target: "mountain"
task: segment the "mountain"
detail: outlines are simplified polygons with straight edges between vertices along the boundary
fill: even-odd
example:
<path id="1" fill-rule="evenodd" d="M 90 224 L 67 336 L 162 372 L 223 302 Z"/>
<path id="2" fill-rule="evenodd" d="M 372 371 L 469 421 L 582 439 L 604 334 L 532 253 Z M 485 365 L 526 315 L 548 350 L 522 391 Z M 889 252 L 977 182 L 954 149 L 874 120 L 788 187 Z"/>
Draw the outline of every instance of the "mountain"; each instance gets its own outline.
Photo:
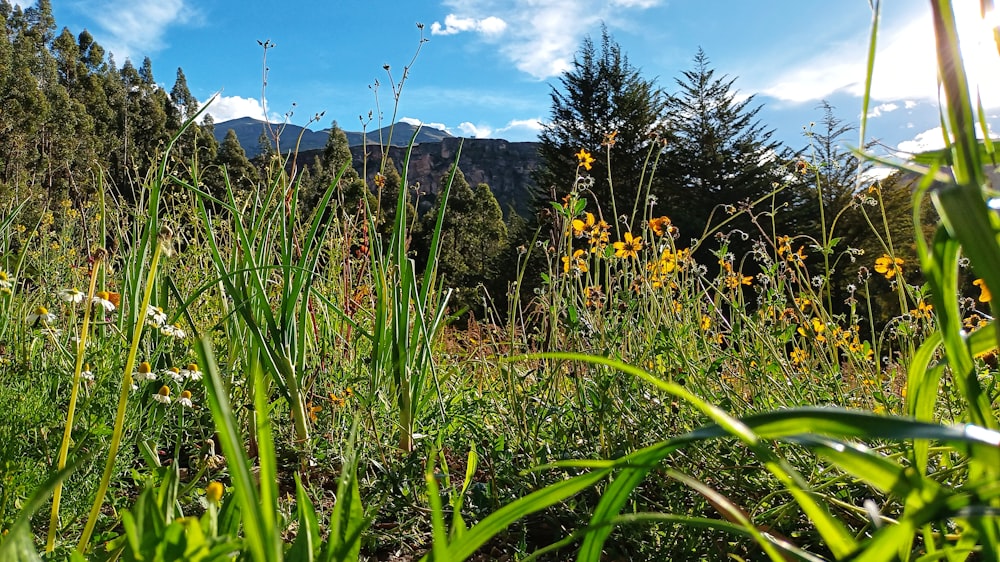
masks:
<path id="1" fill-rule="evenodd" d="M 506 216 L 511 210 L 526 218 L 532 211 L 531 203 L 533 184 L 530 173 L 539 167 L 538 142 L 510 142 L 500 139 L 463 139 L 449 136 L 436 142 L 422 142 L 412 147 L 407 174 L 407 183 L 411 186 L 420 184 L 420 190 L 428 194 L 422 197 L 421 210 L 426 210 L 436 198 L 442 187 L 440 180 L 455 160 L 461 142 L 461 155 L 458 164 L 468 183 L 474 187 L 482 182 L 488 184 Z M 382 151 L 378 145 L 364 147 L 356 145 L 351 147 L 354 168 L 361 174 L 367 172 L 369 185 L 374 185 L 374 176 L 382 162 Z M 406 146 L 390 146 L 387 152 L 398 169 L 405 160 Z M 323 149 L 319 149 L 299 153 L 298 166 L 311 164 Z M 368 161 L 365 167 L 366 151 Z"/>
<path id="2" fill-rule="evenodd" d="M 214 123 L 214 136 L 221 143 L 230 129 L 234 130 L 240 143 L 250 159 L 260 153 L 258 140 L 267 123 L 248 117 Z M 331 129 L 315 131 L 292 124 L 281 125 L 272 123 L 269 129 L 278 134 L 282 152 L 293 149 L 299 141 L 299 153 L 324 148 Z M 367 145 L 387 143 L 393 146 L 407 146 L 418 127 L 405 122 L 397 122 L 394 126 L 389 126 L 367 133 Z M 455 138 L 445 131 L 422 126 L 414 142 L 418 144 L 429 142 L 438 142 L 446 138 Z M 362 132 L 345 132 L 350 146 L 361 146 L 364 138 Z"/>

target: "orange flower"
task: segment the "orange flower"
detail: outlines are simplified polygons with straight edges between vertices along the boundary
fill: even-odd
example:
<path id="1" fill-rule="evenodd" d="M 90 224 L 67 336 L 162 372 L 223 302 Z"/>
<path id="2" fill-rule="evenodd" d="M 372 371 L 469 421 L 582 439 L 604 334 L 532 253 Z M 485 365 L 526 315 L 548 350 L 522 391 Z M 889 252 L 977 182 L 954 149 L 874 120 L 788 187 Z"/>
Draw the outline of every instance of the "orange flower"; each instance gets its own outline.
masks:
<path id="1" fill-rule="evenodd" d="M 316 405 L 314 406 L 310 401 L 307 405 L 307 410 L 309 418 L 312 422 L 316 422 L 318 418 L 317 415 L 318 412 L 322 411 L 322 406 Z"/>
<path id="2" fill-rule="evenodd" d="M 883 275 L 886 279 L 891 280 L 897 275 L 902 275 L 902 266 L 905 262 L 900 258 L 894 258 L 886 254 L 876 259 L 874 267 L 875 271 Z"/>
<path id="3" fill-rule="evenodd" d="M 665 234 L 673 235 L 677 229 L 673 226 L 669 217 L 665 216 L 650 219 L 649 224 L 651 230 L 656 236 L 661 237 Z"/>
<path id="4" fill-rule="evenodd" d="M 991 301 L 991 294 L 988 287 L 983 279 L 977 279 L 972 283 L 976 286 L 980 288 L 981 292 L 978 301 L 983 303 L 987 303 Z"/>

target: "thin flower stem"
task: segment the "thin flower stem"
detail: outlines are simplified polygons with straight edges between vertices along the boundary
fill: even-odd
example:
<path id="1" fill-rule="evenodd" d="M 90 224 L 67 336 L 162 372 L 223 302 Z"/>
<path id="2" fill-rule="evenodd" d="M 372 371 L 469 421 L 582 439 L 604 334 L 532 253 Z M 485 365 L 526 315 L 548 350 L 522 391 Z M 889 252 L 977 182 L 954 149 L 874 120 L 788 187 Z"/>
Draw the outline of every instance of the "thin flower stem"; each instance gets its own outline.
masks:
<path id="1" fill-rule="evenodd" d="M 77 551 L 83 554 L 86 550 L 92 535 L 109 486 L 119 448 L 121 444 L 125 414 L 132 383 L 132 373 L 135 365 L 140 338 L 145 325 L 143 316 L 149 305 L 154 282 L 162 249 L 162 243 L 158 236 L 154 248 L 142 301 L 138 311 L 139 317 L 134 319 L 135 325 L 126 362 L 111 443 L 105 467 L 95 500 L 89 513 L 87 522 L 83 533 L 77 546 Z"/>
<path id="2" fill-rule="evenodd" d="M 92 304 L 95 293 L 98 273 L 104 257 L 104 251 L 99 249 L 96 254 L 91 273 L 89 286 L 84 308 L 84 315 L 80 334 L 78 340 L 77 354 L 71 393 L 67 414 L 66 424 L 57 462 L 57 471 L 65 468 L 67 459 L 76 406 L 78 397 L 86 345 L 88 341 Z M 55 486 L 46 546 L 46 552 L 50 553 L 54 550 L 62 488 L 62 480 Z"/>

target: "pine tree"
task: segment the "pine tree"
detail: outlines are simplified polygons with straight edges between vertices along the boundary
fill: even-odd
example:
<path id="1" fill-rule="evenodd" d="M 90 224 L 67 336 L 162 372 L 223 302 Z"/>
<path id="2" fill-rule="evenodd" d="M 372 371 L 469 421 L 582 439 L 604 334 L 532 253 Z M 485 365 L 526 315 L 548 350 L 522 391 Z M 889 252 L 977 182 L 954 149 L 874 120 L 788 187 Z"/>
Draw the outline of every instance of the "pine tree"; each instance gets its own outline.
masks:
<path id="1" fill-rule="evenodd" d="M 376 188 L 377 208 L 380 215 L 379 222 L 379 230 L 387 239 L 395 225 L 398 206 L 398 199 L 402 185 L 402 179 L 391 156 L 386 156 L 385 161 L 382 165 L 383 170 L 381 179 L 376 175 Z M 417 215 L 416 207 L 408 195 L 405 205 L 408 226 L 415 226 L 412 219 Z M 411 236 L 418 236 L 411 227 L 408 231 Z"/>
<path id="2" fill-rule="evenodd" d="M 322 153 L 317 156 L 312 168 L 308 184 L 304 184 L 300 200 L 304 211 L 308 212 L 316 206 L 342 169 L 346 169 L 340 179 L 340 188 L 342 192 L 338 198 L 344 205 L 343 210 L 349 213 L 356 213 L 358 203 L 368 189 L 352 166 L 352 155 L 345 133 L 334 120 Z M 373 211 L 375 201 L 368 192 L 369 201 Z"/>
<path id="3" fill-rule="evenodd" d="M 488 185 L 480 183 L 474 191 L 459 168 L 455 173 L 444 211 L 438 258 L 438 274 L 446 285 L 457 290 L 452 302 L 458 306 L 469 306 L 475 309 L 478 304 L 478 285 L 492 282 L 498 269 L 497 260 L 507 245 L 507 231 L 502 212 Z M 441 208 L 437 206 L 422 217 L 418 250 L 419 265 L 426 265 L 428 251 Z M 446 185 L 451 174 L 451 169 L 440 180 L 440 185 Z"/>
<path id="4" fill-rule="evenodd" d="M 174 106 L 178 108 L 180 113 L 180 118 L 182 121 L 197 113 L 199 107 L 196 99 L 191 93 L 188 87 L 185 75 L 182 68 L 178 67 L 175 82 L 170 94 L 170 98 Z"/>
<path id="5" fill-rule="evenodd" d="M 834 107 L 825 101 L 820 106 L 823 111 L 823 117 L 816 126 L 805 131 L 810 143 L 800 151 L 800 157 L 796 164 L 796 176 L 800 179 L 792 187 L 796 202 L 790 215 L 790 232 L 810 236 L 820 245 L 826 236 L 839 236 L 831 228 L 835 227 L 836 217 L 854 202 L 858 173 L 863 174 L 872 168 L 867 162 L 860 163 L 856 156 L 845 148 L 845 136 L 856 129 L 835 116 Z M 822 194 L 823 213 L 820 215 L 820 194 Z"/>
<path id="6" fill-rule="evenodd" d="M 551 95 L 552 107 L 551 119 L 539 136 L 541 168 L 533 177 L 543 199 L 566 194 L 573 183 L 578 169 L 577 153 L 582 149 L 592 153 L 595 159 L 589 172 L 594 181 L 591 191 L 595 194 L 603 215 L 612 223 L 612 214 L 630 216 L 638 199 L 644 195 L 643 181 L 649 177 L 647 158 L 656 147 L 652 140 L 664 118 L 665 100 L 663 93 L 654 81 L 643 78 L 604 27 L 599 50 L 588 36 L 573 60 L 572 67 L 560 79 L 561 90 L 553 87 Z M 602 153 L 610 149 L 610 173 L 614 183 L 609 183 L 608 158 Z"/>
<path id="7" fill-rule="evenodd" d="M 232 187 L 237 196 L 245 197 L 253 191 L 260 180 L 259 174 L 257 169 L 246 156 L 245 151 L 241 145 L 234 130 L 229 129 L 219 149 L 216 161 L 218 166 L 225 169 Z M 224 192 L 220 189 L 217 193 L 220 197 Z"/>
<path id="8" fill-rule="evenodd" d="M 703 50 L 699 49 L 694 59 L 694 68 L 675 81 L 680 91 L 669 97 L 669 132 L 657 172 L 659 186 L 657 212 L 669 215 L 680 231 L 680 244 L 685 246 L 693 238 L 701 238 L 704 233 L 750 203 L 770 193 L 785 180 L 785 164 L 789 157 L 788 150 L 772 139 L 773 130 L 766 130 L 756 117 L 762 106 L 752 107 L 754 96 L 739 100 L 733 86 L 736 78 L 716 77 Z M 748 216 L 744 215 L 724 226 L 723 233 L 743 233 L 731 239 L 730 250 L 746 251 L 748 247 L 743 235 L 755 238 L 759 232 Z M 779 207 L 792 199 L 789 193 L 779 193 L 771 203 Z"/>
<path id="9" fill-rule="evenodd" d="M 85 29 L 78 36 L 78 48 L 81 55 L 81 59 L 85 64 L 88 70 L 93 73 L 103 72 L 106 66 L 104 59 L 105 51 L 94 39 L 92 35 Z"/>

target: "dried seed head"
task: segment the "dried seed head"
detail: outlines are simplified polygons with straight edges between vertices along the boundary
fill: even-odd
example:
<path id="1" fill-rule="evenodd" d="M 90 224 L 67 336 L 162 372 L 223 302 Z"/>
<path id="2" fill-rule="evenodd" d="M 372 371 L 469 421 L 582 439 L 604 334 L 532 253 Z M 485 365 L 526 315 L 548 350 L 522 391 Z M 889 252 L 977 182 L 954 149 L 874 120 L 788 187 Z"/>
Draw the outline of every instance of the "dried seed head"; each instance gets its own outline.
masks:
<path id="1" fill-rule="evenodd" d="M 164 254 L 170 257 L 173 253 L 172 240 L 174 234 L 170 226 L 162 225 L 158 233 L 158 241 Z"/>

